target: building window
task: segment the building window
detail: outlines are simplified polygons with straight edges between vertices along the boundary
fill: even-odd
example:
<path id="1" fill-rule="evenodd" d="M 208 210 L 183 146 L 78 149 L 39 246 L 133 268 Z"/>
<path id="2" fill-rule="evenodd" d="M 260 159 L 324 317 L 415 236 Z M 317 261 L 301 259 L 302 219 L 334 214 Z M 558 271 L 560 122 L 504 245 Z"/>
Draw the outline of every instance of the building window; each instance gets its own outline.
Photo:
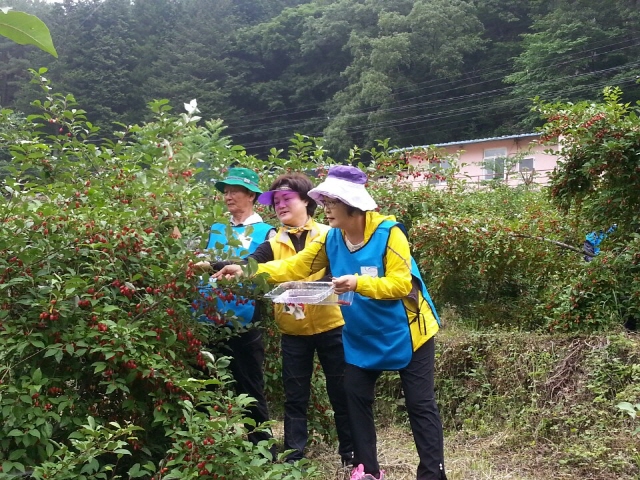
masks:
<path id="1" fill-rule="evenodd" d="M 447 160 L 443 160 L 439 162 L 430 162 L 428 169 L 432 173 L 432 177 L 428 179 L 428 183 L 432 185 L 436 185 L 446 183 L 446 177 L 449 173 L 450 168 L 451 168 L 449 163 Z"/>
<path id="2" fill-rule="evenodd" d="M 507 157 L 507 150 L 505 146 L 501 148 L 493 148 L 484 150 L 483 164 L 484 168 L 484 180 L 505 179 L 505 160 Z"/>
<path id="3" fill-rule="evenodd" d="M 523 173 L 532 172 L 534 171 L 534 158 L 525 158 L 520 160 L 519 165 L 519 173 Z"/>

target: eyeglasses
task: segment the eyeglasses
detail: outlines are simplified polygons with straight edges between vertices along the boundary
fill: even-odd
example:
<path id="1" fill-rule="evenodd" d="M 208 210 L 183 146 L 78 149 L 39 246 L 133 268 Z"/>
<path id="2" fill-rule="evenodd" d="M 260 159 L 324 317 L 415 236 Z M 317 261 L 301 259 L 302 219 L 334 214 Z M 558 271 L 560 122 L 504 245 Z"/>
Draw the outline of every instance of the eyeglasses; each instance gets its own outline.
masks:
<path id="1" fill-rule="evenodd" d="M 323 206 L 326 208 L 332 209 L 339 205 L 343 203 L 339 200 L 335 199 L 331 199 L 323 198 L 322 201 Z"/>

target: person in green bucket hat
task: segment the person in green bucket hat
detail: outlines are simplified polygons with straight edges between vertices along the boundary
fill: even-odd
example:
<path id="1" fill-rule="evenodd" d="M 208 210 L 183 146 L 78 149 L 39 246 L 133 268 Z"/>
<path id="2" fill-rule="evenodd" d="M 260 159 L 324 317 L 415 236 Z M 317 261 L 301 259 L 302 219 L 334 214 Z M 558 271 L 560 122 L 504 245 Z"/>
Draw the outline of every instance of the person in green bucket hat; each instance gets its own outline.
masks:
<path id="1" fill-rule="evenodd" d="M 215 188 L 225 194 L 225 187 L 230 186 L 239 186 L 243 187 L 251 192 L 261 195 L 262 191 L 258 185 L 259 179 L 258 174 L 249 169 L 235 167 L 229 169 L 226 178 L 215 183 Z M 254 204 L 257 197 L 257 195 L 253 197 L 254 199 Z"/>
<path id="2" fill-rule="evenodd" d="M 212 325 L 232 326 L 226 321 L 226 312 L 231 310 L 237 318 L 237 322 L 244 327 L 250 327 L 241 333 L 226 340 L 225 348 L 232 357 L 231 367 L 237 394 L 245 393 L 256 399 L 256 403 L 249 409 L 249 415 L 258 425 L 269 420 L 266 398 L 264 392 L 264 372 L 263 368 L 265 352 L 261 328 L 251 328 L 251 324 L 260 321 L 260 309 L 250 302 L 239 304 L 235 298 L 231 301 L 223 300 L 217 289 L 208 284 L 199 288 L 200 298 L 193 303 L 200 321 Z M 264 222 L 260 215 L 254 212 L 254 205 L 261 190 L 258 185 L 259 177 L 255 172 L 247 168 L 234 167 L 229 169 L 225 178 L 215 183 L 215 188 L 223 194 L 223 199 L 230 215 L 229 224 L 216 223 L 211 226 L 208 243 L 206 249 L 215 249 L 217 243 L 224 245 L 224 251 L 230 251 L 234 256 L 245 257 L 254 252 L 259 245 L 275 235 L 276 229 Z M 267 432 L 251 432 L 248 439 L 254 443 L 271 438 Z M 231 226 L 232 236 L 241 243 L 241 247 L 230 246 L 227 227 Z M 221 345 L 211 345 L 214 349 L 219 350 Z"/>

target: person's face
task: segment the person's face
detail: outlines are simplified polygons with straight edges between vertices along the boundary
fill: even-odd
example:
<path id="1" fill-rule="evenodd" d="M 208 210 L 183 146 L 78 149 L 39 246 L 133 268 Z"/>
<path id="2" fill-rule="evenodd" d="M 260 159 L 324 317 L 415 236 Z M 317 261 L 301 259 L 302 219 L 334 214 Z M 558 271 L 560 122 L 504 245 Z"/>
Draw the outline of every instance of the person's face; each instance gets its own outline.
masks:
<path id="1" fill-rule="evenodd" d="M 307 209 L 308 201 L 302 199 L 297 192 L 291 191 L 277 191 L 273 197 L 273 205 L 278 219 L 285 225 L 294 227 L 301 226 L 307 221 Z"/>
<path id="2" fill-rule="evenodd" d="M 225 185 L 224 190 L 224 201 L 229 212 L 233 215 L 240 213 L 245 213 L 253 210 L 253 199 L 255 194 L 244 187 L 233 185 Z"/>
<path id="3" fill-rule="evenodd" d="M 343 228 L 347 225 L 352 222 L 353 218 L 347 214 L 347 205 L 339 200 L 327 197 L 324 197 L 322 201 L 326 220 L 330 227 L 335 228 Z"/>

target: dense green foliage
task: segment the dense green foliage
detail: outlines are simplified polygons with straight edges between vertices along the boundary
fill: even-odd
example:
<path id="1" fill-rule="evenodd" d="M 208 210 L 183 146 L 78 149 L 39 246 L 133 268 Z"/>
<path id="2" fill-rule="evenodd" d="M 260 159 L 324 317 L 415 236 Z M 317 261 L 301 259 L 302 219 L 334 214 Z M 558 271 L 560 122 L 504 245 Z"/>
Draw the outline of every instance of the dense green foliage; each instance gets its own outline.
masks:
<path id="1" fill-rule="evenodd" d="M 614 224 L 618 227 L 607 241 L 609 246 L 604 253 L 576 274 L 569 289 L 557 289 L 558 296 L 552 300 L 556 321 L 594 324 L 605 320 L 616 321 L 640 317 L 640 189 L 640 121 L 638 117 L 640 103 L 631 104 L 622 102 L 622 92 L 615 88 L 605 88 L 603 103 L 581 102 L 574 104 L 540 104 L 537 109 L 549 120 L 543 130 L 543 139 L 560 142 L 560 163 L 552 178 L 551 193 L 552 201 L 566 216 L 583 225 L 586 231 L 605 231 Z"/>
<path id="2" fill-rule="evenodd" d="M 510 478 L 500 470 L 500 459 L 506 457 L 522 467 L 516 478 L 634 479 L 640 474 L 640 460 L 637 455 L 638 430 L 632 419 L 615 406 L 622 400 L 637 402 L 640 391 L 640 342 L 637 336 L 612 333 L 605 335 L 557 335 L 489 331 L 469 332 L 450 325 L 439 337 L 440 352 L 436 382 L 443 421 L 448 432 L 459 431 L 458 437 L 467 435 L 471 449 L 479 439 L 487 439 L 482 457 L 488 460 L 492 478 Z"/>
<path id="3" fill-rule="evenodd" d="M 212 361 L 202 354 L 202 342 L 223 339 L 232 334 L 230 327 L 205 328 L 191 317 L 191 302 L 196 296 L 197 279 L 191 269 L 198 237 L 206 239 L 210 223 L 224 219 L 222 205 L 210 207 L 207 184 L 195 180 L 199 165 L 216 163 L 210 174 L 219 176 L 230 163 L 243 160 L 244 151 L 229 148 L 218 121 L 199 126 L 196 104 L 187 104 L 187 114 L 172 115 L 166 101 L 152 103 L 154 121 L 122 131 L 115 142 L 96 143 L 96 130 L 70 95 L 53 94 L 42 70 L 36 77 L 46 97 L 33 103 L 41 112 L 20 123 L 7 109 L 0 116 L 3 155 L 11 157 L 0 200 L 0 345 L 0 477 L 9 478 L 20 472 L 32 472 L 32 478 L 113 478 L 113 474 L 137 478 L 301 478 L 299 467 L 272 463 L 266 442 L 255 446 L 246 440 L 244 409 L 252 399 L 234 395 L 229 383 L 228 360 L 217 351 Z"/>
<path id="4" fill-rule="evenodd" d="M 49 75 L 63 90 L 72 91 L 104 134 L 114 131 L 113 121 L 135 124 L 145 120 L 147 101 L 166 97 L 175 105 L 196 97 L 205 118 L 224 118 L 234 142 L 265 158 L 270 147 L 284 148 L 295 132 L 326 137 L 326 145 L 336 159 L 343 160 L 354 143 L 370 149 L 377 139 L 390 138 L 393 145 L 408 146 L 530 131 L 539 118 L 529 111 L 530 99 L 537 95 L 548 101 L 591 99 L 605 84 L 621 85 L 631 97 L 636 93 L 633 80 L 639 72 L 637 35 L 640 21 L 635 0 L 561 0 L 556 2 L 408 0 L 275 0 L 265 1 L 153 0 L 66 0 L 56 5 L 36 0 L 3 0 L 6 4 L 39 15 L 50 28 L 61 55 L 56 61 L 41 53 L 0 39 L 0 105 L 27 112 L 34 93 L 26 86 L 27 68 L 49 67 Z"/>

